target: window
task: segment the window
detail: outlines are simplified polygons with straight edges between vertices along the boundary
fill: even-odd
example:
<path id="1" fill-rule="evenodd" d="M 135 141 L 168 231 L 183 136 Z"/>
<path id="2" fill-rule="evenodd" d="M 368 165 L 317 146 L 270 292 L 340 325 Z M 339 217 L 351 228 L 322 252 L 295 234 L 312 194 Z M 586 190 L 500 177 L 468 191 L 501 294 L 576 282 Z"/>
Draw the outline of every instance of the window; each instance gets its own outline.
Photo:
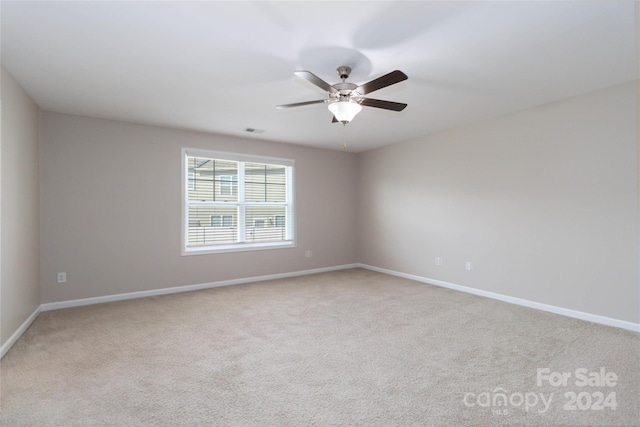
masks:
<path id="1" fill-rule="evenodd" d="M 233 216 L 231 215 L 211 215 L 211 226 L 214 227 L 232 227 L 233 225 Z"/>
<path id="2" fill-rule="evenodd" d="M 225 195 L 232 196 L 237 194 L 237 175 L 221 175 L 220 178 L 220 195 Z"/>
<path id="3" fill-rule="evenodd" d="M 287 247 L 295 247 L 294 230 L 293 176 L 294 166 L 293 160 L 191 149 L 183 149 L 183 236 L 182 251 L 183 255 Z"/>

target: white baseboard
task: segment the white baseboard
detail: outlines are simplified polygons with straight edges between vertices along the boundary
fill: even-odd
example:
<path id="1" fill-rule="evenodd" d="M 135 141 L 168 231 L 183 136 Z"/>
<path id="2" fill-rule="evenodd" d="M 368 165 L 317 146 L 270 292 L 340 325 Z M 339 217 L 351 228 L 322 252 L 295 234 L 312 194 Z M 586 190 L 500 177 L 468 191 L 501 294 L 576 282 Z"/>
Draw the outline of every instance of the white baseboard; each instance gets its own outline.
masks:
<path id="1" fill-rule="evenodd" d="M 506 302 L 535 309 L 591 322 L 619 328 L 636 332 L 640 332 L 640 324 L 584 312 L 546 304 L 500 294 L 470 287 L 455 284 L 443 281 L 381 268 L 364 264 L 358 264 L 358 267 L 378 272 L 451 289 Z"/>
<path id="2" fill-rule="evenodd" d="M 21 325 L 11 336 L 0 348 L 0 359 L 5 356 L 5 355 L 9 350 L 18 340 L 35 320 L 41 311 L 41 306 L 38 306 L 34 311 Z"/>
<path id="3" fill-rule="evenodd" d="M 336 266 L 284 273 L 228 280 L 199 284 L 134 292 L 80 299 L 48 303 L 44 303 L 40 307 L 42 311 L 47 311 L 59 309 L 90 305 L 109 302 L 162 295 L 206 289 L 225 286 L 256 282 L 286 278 L 327 272 L 354 268 L 358 267 L 358 264 L 348 264 L 346 265 Z"/>

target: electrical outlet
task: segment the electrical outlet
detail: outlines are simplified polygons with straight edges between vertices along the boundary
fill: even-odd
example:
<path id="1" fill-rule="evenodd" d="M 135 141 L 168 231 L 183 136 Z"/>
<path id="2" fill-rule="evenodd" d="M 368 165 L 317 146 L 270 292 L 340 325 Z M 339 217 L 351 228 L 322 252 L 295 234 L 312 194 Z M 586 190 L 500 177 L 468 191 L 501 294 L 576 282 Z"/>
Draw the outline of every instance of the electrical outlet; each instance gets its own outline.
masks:
<path id="1" fill-rule="evenodd" d="M 470 261 L 467 261 L 465 264 L 465 268 L 467 271 L 471 271 L 472 269 L 472 265 Z"/>
<path id="2" fill-rule="evenodd" d="M 67 279 L 66 274 L 66 272 L 58 272 L 57 275 L 57 282 L 60 283 L 66 283 Z"/>
<path id="3" fill-rule="evenodd" d="M 435 265 L 439 267 L 443 265 L 443 262 L 441 257 L 436 257 L 435 260 Z"/>
<path id="4" fill-rule="evenodd" d="M 311 250 L 306 250 L 305 253 L 305 257 L 307 258 L 311 258 L 313 255 Z"/>

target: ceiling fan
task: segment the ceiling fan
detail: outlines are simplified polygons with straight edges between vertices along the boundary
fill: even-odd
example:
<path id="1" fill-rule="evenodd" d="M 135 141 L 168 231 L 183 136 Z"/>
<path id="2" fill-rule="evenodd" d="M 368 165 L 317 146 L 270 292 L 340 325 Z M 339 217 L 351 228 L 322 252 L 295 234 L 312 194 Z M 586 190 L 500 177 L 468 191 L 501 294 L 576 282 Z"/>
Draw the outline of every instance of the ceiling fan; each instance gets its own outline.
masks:
<path id="1" fill-rule="evenodd" d="M 316 100 L 275 106 L 279 109 L 283 109 L 321 103 L 326 103 L 333 116 L 332 123 L 340 122 L 346 125 L 360 112 L 363 106 L 372 107 L 395 111 L 402 111 L 408 104 L 363 97 L 372 92 L 403 81 L 408 78 L 402 71 L 396 70 L 366 83 L 359 85 L 345 81 L 351 73 L 351 68 L 347 66 L 337 67 L 337 72 L 342 82 L 331 85 L 308 71 L 296 71 L 294 74 L 307 80 L 328 93 L 328 99 Z"/>

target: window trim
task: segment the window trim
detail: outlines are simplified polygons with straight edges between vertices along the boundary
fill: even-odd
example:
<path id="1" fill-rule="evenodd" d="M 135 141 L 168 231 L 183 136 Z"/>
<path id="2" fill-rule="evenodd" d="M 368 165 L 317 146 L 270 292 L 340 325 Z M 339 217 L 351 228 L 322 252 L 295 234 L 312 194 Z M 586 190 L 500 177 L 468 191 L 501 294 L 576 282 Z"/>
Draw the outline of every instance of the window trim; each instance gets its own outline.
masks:
<path id="1" fill-rule="evenodd" d="M 247 251 L 273 249 L 292 248 L 296 247 L 296 232 L 297 222 L 295 218 L 295 161 L 290 159 L 221 151 L 182 147 L 181 154 L 181 255 L 184 256 Z M 291 226 L 287 228 L 288 239 L 284 241 L 262 242 L 239 242 L 231 244 L 226 244 L 207 246 L 187 247 L 188 231 L 189 227 L 188 220 L 188 168 L 187 156 L 245 162 L 278 165 L 287 167 L 287 182 L 291 185 L 287 186 L 286 198 L 287 202 L 283 204 L 289 209 L 287 213 L 291 219 Z M 244 211 L 239 208 L 238 227 L 244 228 Z M 244 180 L 236 180 L 238 194 L 244 191 Z M 239 163 L 238 177 L 245 175 L 239 166 L 245 167 L 243 163 Z M 246 202 L 246 206 L 251 206 L 253 202 Z"/>

